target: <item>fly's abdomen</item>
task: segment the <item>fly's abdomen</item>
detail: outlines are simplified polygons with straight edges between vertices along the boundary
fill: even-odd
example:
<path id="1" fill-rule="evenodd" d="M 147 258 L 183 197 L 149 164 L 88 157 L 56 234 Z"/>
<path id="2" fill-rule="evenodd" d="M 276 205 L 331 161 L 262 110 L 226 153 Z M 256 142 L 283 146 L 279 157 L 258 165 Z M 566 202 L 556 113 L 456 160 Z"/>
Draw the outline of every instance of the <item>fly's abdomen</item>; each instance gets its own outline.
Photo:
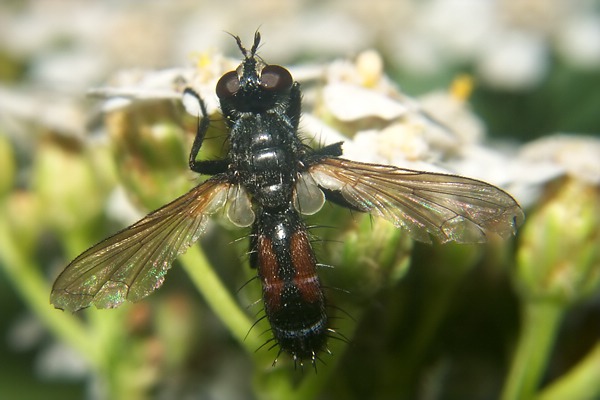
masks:
<path id="1" fill-rule="evenodd" d="M 266 315 L 271 325 L 274 338 L 283 351 L 290 353 L 296 360 L 315 359 L 317 353 L 325 348 L 328 329 L 328 319 L 325 309 L 325 300 L 316 269 L 316 259 L 310 243 L 306 229 L 294 209 L 272 214 L 267 212 L 263 213 L 255 225 L 252 264 L 256 267 L 263 286 L 263 296 Z"/>

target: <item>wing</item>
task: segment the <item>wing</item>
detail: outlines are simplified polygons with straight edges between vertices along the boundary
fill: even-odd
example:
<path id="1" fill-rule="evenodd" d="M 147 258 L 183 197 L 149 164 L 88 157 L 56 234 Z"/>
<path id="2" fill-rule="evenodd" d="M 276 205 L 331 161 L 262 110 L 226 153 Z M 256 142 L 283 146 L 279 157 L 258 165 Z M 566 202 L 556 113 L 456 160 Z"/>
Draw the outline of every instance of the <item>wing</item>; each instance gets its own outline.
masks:
<path id="1" fill-rule="evenodd" d="M 326 158 L 309 167 L 309 171 L 318 185 L 350 208 L 372 213 L 391 221 L 395 226 L 405 228 L 412 238 L 424 242 L 431 242 L 431 235 L 442 242 L 455 241 L 461 243 L 485 242 L 487 233 L 492 232 L 504 237 L 512 235 L 524 219 L 523 211 L 515 200 L 503 190 L 481 181 L 452 175 L 415 171 L 389 166 L 361 163 L 338 158 Z"/>
<path id="2" fill-rule="evenodd" d="M 209 214 L 216 212 L 225 202 L 229 185 L 214 178 L 201 184 L 172 202 L 153 212 L 134 224 L 92 247 L 73 260 L 57 278 L 51 292 L 50 301 L 56 308 L 74 311 L 93 305 L 99 308 L 111 308 L 116 307 L 126 300 L 136 301 L 146 296 L 161 285 L 172 261 L 198 239 L 205 229 Z"/>

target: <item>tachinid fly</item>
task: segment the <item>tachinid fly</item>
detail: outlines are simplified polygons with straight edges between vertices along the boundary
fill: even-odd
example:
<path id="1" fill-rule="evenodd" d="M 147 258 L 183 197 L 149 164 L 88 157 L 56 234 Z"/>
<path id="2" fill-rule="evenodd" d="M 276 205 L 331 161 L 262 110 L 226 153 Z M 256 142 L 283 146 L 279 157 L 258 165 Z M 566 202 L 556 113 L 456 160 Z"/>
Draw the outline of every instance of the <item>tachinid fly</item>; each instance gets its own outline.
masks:
<path id="1" fill-rule="evenodd" d="M 453 241 L 463 243 L 483 242 L 490 232 L 506 237 L 513 234 L 524 218 L 522 210 L 512 197 L 500 189 L 480 181 L 457 176 L 408 170 L 390 166 L 361 163 L 339 158 L 342 154 L 342 142 L 313 150 L 297 136 L 302 104 L 300 86 L 284 67 L 265 64 L 256 54 L 260 39 L 258 31 L 249 50 L 244 48 L 239 37 L 235 38 L 244 58 L 238 68 L 223 75 L 217 84 L 216 91 L 228 129 L 229 151 L 224 160 L 196 160 L 209 125 L 204 101 L 193 91 L 186 88 L 183 101 L 199 104 L 201 118 L 189 158 L 191 171 L 212 176 L 187 193 L 148 215 L 138 222 L 90 248 L 72 261 L 58 277 L 53 286 L 50 301 L 56 308 L 74 311 L 93 305 L 99 308 L 114 308 L 126 300 L 138 301 L 160 286 L 173 260 L 195 242 L 203 232 L 209 216 L 226 205 L 228 218 L 239 227 L 251 226 L 250 245 L 250 265 L 257 270 L 262 285 L 264 308 L 272 329 L 273 340 L 296 361 L 310 360 L 314 363 L 319 352 L 326 350 L 326 340 L 332 332 L 326 311 L 325 299 L 317 273 L 317 263 L 301 214 L 314 214 L 322 207 L 326 199 L 353 210 L 378 215 L 405 229 L 412 238 L 429 243 L 432 236 L 441 242 Z"/>

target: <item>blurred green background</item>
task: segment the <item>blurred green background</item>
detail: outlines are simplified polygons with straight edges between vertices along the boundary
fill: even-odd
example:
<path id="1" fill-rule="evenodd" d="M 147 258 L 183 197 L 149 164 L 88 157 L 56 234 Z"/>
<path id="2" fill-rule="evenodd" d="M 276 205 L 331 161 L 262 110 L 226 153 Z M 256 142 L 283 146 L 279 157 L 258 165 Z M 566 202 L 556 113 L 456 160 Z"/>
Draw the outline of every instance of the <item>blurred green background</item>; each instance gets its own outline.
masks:
<path id="1" fill-rule="evenodd" d="M 89 246 L 119 228 L 132 216 L 109 216 L 106 206 L 118 181 L 132 188 L 139 214 L 167 202 L 193 183 L 186 171 L 186 157 L 195 122 L 174 101 L 137 109 L 125 116 L 128 128 L 150 127 L 139 148 L 128 138 L 105 135 L 112 122 L 101 115 L 101 101 L 86 97 L 87 89 L 110 84 L 120 71 L 190 66 L 195 52 L 212 51 L 238 57 L 234 42 L 224 31 L 239 35 L 247 42 L 259 26 L 264 39 L 259 53 L 269 62 L 285 65 L 331 62 L 373 47 L 383 55 L 386 73 L 406 94 L 417 97 L 435 90 L 446 90 L 459 74 L 469 74 L 475 82 L 469 104 L 484 123 L 490 140 L 523 143 L 561 131 L 598 137 L 600 130 L 600 2 L 577 0 L 296 1 L 118 1 L 3 1 L 0 5 L 0 184 L 3 245 L 0 267 L 0 399 L 64 399 L 101 398 L 115 393 L 128 398 L 275 398 L 299 385 L 305 398 L 496 399 L 502 391 L 525 314 L 519 274 L 513 273 L 518 243 L 492 243 L 489 247 L 412 245 L 403 237 L 383 230 L 388 249 L 371 250 L 373 269 L 350 265 L 355 257 L 327 244 L 316 247 L 319 257 L 339 268 L 322 273 L 332 299 L 355 319 L 336 312 L 352 345 L 341 345 L 338 355 L 321 357 L 326 365 L 319 374 L 295 371 L 285 360 L 281 369 L 269 367 L 275 353 L 257 355 L 244 351 L 209 308 L 181 267 L 172 268 L 163 288 L 143 302 L 109 311 L 87 311 L 54 325 L 39 315 L 61 312 L 32 306 L 31 298 L 47 298 L 52 280 L 68 261 Z M 588 293 L 559 303 L 565 313 L 548 336 L 558 338 L 540 379 L 545 386 L 578 363 L 600 339 L 600 295 L 592 283 Z M 245 263 L 246 242 L 229 243 L 244 234 L 217 224 L 203 240 L 204 248 L 215 249 L 206 255 L 226 287 L 243 310 L 261 295 L 256 283 L 237 291 L 252 275 Z M 90 352 L 109 350 L 100 370 L 89 359 L 73 349 L 85 349 L 56 334 L 72 320 L 85 326 Z M 368 219 L 345 231 L 316 230 L 316 234 L 332 242 L 367 243 L 375 228 Z M 332 212 L 309 219 L 309 223 L 338 226 L 351 223 L 349 214 L 331 207 Z M 585 198 L 580 194 L 561 195 L 561 188 L 546 193 L 532 209 L 546 202 Z M 16 259 L 38 274 L 7 272 L 17 265 Z M 600 398 L 594 388 L 577 398 Z M 251 321 L 261 307 L 255 304 L 247 312 Z M 567 237 L 572 234 L 568 223 L 559 230 Z M 166 134 L 152 136 L 157 124 Z M 588 255 L 597 269 L 597 253 Z M 597 230 L 587 235 L 598 243 Z M 17 286 L 15 278 L 32 280 Z M 135 166 L 140 159 L 149 165 Z"/>

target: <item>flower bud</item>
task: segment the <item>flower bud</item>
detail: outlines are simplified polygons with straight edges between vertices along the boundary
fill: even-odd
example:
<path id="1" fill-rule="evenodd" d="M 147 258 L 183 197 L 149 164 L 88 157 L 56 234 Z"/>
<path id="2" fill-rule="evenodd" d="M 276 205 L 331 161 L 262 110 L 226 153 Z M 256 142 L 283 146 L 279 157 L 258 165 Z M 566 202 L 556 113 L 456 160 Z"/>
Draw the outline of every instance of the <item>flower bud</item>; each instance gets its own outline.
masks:
<path id="1" fill-rule="evenodd" d="M 171 112 L 173 107 L 170 103 L 156 103 L 141 102 L 109 112 L 106 116 L 106 127 L 112 140 L 118 176 L 135 203 L 143 205 L 145 211 L 155 209 L 169 202 L 193 186 L 190 177 L 187 173 L 187 146 L 183 132 L 177 120 Z"/>
<path id="2" fill-rule="evenodd" d="M 521 241 L 518 252 L 516 276 L 520 290 L 527 297 L 557 301 L 566 305 L 583 299 L 599 287 L 600 279 L 600 188 L 576 179 L 566 178 L 548 187 L 537 209 L 528 214 L 528 222 L 521 232 Z"/>
<path id="3" fill-rule="evenodd" d="M 99 185 L 95 170 L 84 151 L 83 144 L 74 139 L 52 136 L 48 136 L 41 141 L 39 149 L 36 154 L 32 178 L 35 192 L 38 200 L 45 211 L 41 214 L 42 220 L 60 231 L 70 231 L 76 226 L 80 226 L 98 216 L 103 210 L 107 189 Z"/>
<path id="4" fill-rule="evenodd" d="M 413 242 L 403 230 L 396 227 L 391 223 L 380 218 L 373 218 L 369 215 L 356 215 L 349 228 L 343 231 L 330 242 L 332 266 L 338 267 L 334 279 L 343 279 L 343 282 L 336 282 L 335 286 L 343 287 L 359 297 L 370 296 L 383 287 L 390 287 L 399 281 L 405 274 L 410 263 Z"/>

